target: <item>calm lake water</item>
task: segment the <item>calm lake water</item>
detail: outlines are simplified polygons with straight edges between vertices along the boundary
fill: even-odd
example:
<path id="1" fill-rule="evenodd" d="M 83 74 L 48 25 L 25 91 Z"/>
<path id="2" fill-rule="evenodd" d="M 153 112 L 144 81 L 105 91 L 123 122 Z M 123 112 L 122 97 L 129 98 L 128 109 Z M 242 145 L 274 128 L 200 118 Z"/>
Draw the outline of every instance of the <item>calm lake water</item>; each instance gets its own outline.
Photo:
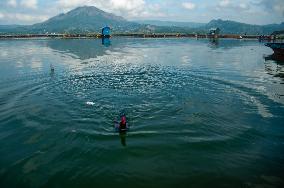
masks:
<path id="1" fill-rule="evenodd" d="M 182 39 L 147 39 L 111 38 L 111 44 L 103 45 L 101 40 L 62 40 L 50 39 L 28 40 L 0 40 L 0 188 L 27 187 L 122 187 L 199 187 L 280 187 L 284 185 L 284 63 L 264 59 L 264 55 L 271 55 L 273 51 L 257 41 L 221 40 L 214 42 L 208 40 Z M 126 112 L 131 129 L 127 134 L 114 133 L 114 121 L 121 112 Z M 55 69 L 54 73 L 50 69 L 51 63 Z"/>

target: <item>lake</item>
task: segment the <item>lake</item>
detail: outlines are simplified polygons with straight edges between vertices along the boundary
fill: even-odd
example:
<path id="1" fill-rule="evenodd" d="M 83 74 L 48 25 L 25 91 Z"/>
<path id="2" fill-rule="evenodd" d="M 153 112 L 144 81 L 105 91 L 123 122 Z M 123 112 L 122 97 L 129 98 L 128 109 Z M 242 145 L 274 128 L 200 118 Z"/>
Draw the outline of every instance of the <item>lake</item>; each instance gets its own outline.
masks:
<path id="1" fill-rule="evenodd" d="M 272 50 L 257 41 L 224 39 L 213 41 L 206 39 L 199 40 L 186 38 L 166 39 L 113 38 L 102 43 L 101 39 L 67 39 L 0 40 L 0 188 L 27 187 L 171 187 L 278 187 L 284 186 L 284 63 L 271 60 L 264 60 L 264 56 L 272 54 Z M 126 114 L 131 130 L 124 134 L 115 133 L 114 122 L 122 112 Z"/>

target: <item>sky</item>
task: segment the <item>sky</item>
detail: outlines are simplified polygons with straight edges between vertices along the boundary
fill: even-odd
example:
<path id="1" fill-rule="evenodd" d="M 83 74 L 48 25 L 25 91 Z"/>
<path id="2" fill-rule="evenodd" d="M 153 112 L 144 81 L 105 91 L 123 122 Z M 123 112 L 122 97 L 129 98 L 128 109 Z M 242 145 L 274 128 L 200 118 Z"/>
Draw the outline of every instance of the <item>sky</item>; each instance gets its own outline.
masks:
<path id="1" fill-rule="evenodd" d="M 85 5 L 90 6 L 95 6 L 105 11 L 110 12 L 123 17 L 129 20 L 152 20 L 175 21 L 185 21 L 206 23 L 213 19 L 231 20 L 245 23 L 261 25 L 267 24 L 284 22 L 284 0 L 0 0 L 0 25 L 15 24 L 27 25 L 41 22 L 46 20 L 61 13 L 65 13 L 74 8 Z"/>

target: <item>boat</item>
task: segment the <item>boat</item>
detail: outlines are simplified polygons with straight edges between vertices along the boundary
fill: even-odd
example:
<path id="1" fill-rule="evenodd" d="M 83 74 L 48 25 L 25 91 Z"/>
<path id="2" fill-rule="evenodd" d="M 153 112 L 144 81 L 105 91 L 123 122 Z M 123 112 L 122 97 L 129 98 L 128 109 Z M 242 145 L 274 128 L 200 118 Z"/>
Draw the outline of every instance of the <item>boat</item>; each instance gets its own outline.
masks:
<path id="1" fill-rule="evenodd" d="M 279 54 L 277 53 L 273 53 L 273 54 L 266 56 L 264 56 L 265 61 L 272 60 L 276 62 L 277 64 L 284 65 L 284 55 Z"/>
<path id="2" fill-rule="evenodd" d="M 273 50 L 275 54 L 279 55 L 284 56 L 284 43 L 278 43 L 272 42 L 274 43 L 267 43 L 264 45 L 273 49 L 271 50 Z"/>

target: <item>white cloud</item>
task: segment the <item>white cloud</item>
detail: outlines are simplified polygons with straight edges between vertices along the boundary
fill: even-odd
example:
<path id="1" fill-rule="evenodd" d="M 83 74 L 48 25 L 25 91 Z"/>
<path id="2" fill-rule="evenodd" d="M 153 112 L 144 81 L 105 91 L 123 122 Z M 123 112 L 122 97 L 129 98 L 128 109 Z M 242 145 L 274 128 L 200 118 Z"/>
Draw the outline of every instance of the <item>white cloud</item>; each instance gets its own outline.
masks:
<path id="1" fill-rule="evenodd" d="M 182 6 L 187 9 L 192 10 L 196 8 L 196 4 L 189 2 L 185 2 L 181 4 L 183 5 Z"/>
<path id="2" fill-rule="evenodd" d="M 216 10 L 221 11 L 248 11 L 250 8 L 250 6 L 246 3 L 238 1 L 235 1 L 233 2 L 229 0 L 221 0 L 216 7 Z"/>
<path id="3" fill-rule="evenodd" d="M 17 6 L 17 1 L 15 0 L 8 0 L 7 3 L 8 6 L 15 7 Z"/>
<path id="4" fill-rule="evenodd" d="M 33 9 L 37 9 L 37 0 L 22 0 L 20 4 L 25 7 L 28 8 Z"/>
<path id="5" fill-rule="evenodd" d="M 3 15 L 0 11 L 0 19 L 3 19 L 5 17 L 4 14 Z"/>
<path id="6" fill-rule="evenodd" d="M 143 11 L 135 17 L 140 18 L 138 17 L 144 18 L 161 17 L 159 18 L 163 17 L 167 17 L 167 14 L 161 11 L 161 6 L 158 4 L 151 4 L 147 5 Z"/>
<path id="7" fill-rule="evenodd" d="M 143 8 L 145 5 L 145 1 L 143 0 L 110 0 L 110 2 L 109 6 L 115 8 L 113 9 L 126 10 L 130 10 Z"/>
<path id="8" fill-rule="evenodd" d="M 95 6 L 99 8 L 109 9 L 116 10 L 131 10 L 139 8 L 146 6 L 144 5 L 146 4 L 144 0 L 57 0 L 57 3 L 60 7 L 65 8 L 74 8 L 80 6 L 88 5 L 89 6 Z"/>
<path id="9" fill-rule="evenodd" d="M 15 13 L 17 14 L 11 14 L 10 17 L 15 18 L 17 20 L 21 21 L 30 22 L 43 21 L 47 19 L 45 16 L 39 16 L 37 15 L 35 16 L 27 14 Z"/>
<path id="10" fill-rule="evenodd" d="M 88 2 L 87 1 L 81 0 L 58 0 L 57 3 L 60 7 L 65 8 L 73 8 L 80 5 L 80 4 L 84 4 Z"/>
<path id="11" fill-rule="evenodd" d="M 244 3 L 240 3 L 239 7 L 243 9 L 247 9 L 248 7 L 248 5 Z"/>
<path id="12" fill-rule="evenodd" d="M 222 0 L 219 2 L 219 6 L 224 7 L 228 7 L 230 4 L 231 3 L 230 0 Z"/>
<path id="13" fill-rule="evenodd" d="M 44 21 L 48 19 L 48 16 L 42 15 L 38 16 L 40 15 L 32 15 L 20 13 L 0 13 L 0 19 L 10 20 L 24 22 L 31 23 L 40 22 Z"/>
<path id="14" fill-rule="evenodd" d="M 62 10 L 62 8 L 65 12 L 77 7 L 86 5 L 89 6 L 96 6 L 96 7 L 105 11 L 113 13 L 117 15 L 122 16 L 129 19 L 142 17 L 145 18 L 153 16 L 158 17 L 162 17 L 166 15 L 162 12 L 161 12 L 159 4 L 148 3 L 147 4 L 145 0 L 57 0 L 58 9 Z"/>
<path id="15" fill-rule="evenodd" d="M 139 15 L 145 14 L 147 11 L 146 4 L 144 0 L 109 0 L 108 8 L 106 8 L 110 10 L 109 11 L 119 15 L 122 16 L 129 18 L 135 17 L 139 17 Z"/>
<path id="16" fill-rule="evenodd" d="M 273 8 L 274 10 L 280 14 L 282 14 L 284 17 L 284 2 L 281 3 L 283 4 L 279 3 L 278 5 L 274 5 Z"/>
<path id="17" fill-rule="evenodd" d="M 260 7 L 264 8 L 265 11 L 270 14 L 275 14 L 275 16 L 279 16 L 283 17 L 281 18 L 283 21 L 284 13 L 284 1 L 282 0 L 259 0 L 259 2 L 255 2 L 255 4 L 260 6 Z"/>

